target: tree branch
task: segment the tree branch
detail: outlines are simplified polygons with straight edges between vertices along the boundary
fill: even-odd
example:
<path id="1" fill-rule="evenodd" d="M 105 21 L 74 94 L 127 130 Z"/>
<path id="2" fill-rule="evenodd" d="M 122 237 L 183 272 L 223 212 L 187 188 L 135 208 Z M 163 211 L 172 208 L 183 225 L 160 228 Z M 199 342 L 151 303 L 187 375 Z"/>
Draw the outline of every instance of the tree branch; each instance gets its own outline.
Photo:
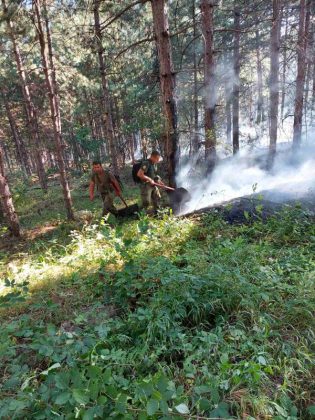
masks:
<path id="1" fill-rule="evenodd" d="M 151 42 L 155 40 L 154 36 L 152 36 L 140 40 L 130 45 L 121 51 L 115 56 L 114 60 L 115 60 L 125 53 L 130 49 L 136 47 L 136 46 L 146 42 Z"/>
<path id="2" fill-rule="evenodd" d="M 127 6 L 116 15 L 108 20 L 108 19 L 100 25 L 102 31 L 105 29 L 118 19 L 125 13 L 132 8 L 138 4 L 144 4 L 150 0 L 137 0 Z"/>

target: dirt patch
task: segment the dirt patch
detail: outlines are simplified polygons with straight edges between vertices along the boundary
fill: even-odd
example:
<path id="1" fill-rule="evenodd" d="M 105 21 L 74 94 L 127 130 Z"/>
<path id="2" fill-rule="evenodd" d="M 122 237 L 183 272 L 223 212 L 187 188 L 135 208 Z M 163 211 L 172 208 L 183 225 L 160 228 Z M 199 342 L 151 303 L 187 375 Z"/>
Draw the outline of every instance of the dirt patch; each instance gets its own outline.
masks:
<path id="1" fill-rule="evenodd" d="M 16 238 L 10 234 L 6 234 L 1 237 L 0 251 L 5 252 L 23 252 L 23 250 L 27 249 L 29 245 L 30 241 L 35 241 L 33 240 L 39 239 L 49 234 L 57 228 L 58 224 L 54 223 L 56 224 L 52 224 L 41 226 L 35 228 L 24 231 L 23 230 L 20 238 Z"/>

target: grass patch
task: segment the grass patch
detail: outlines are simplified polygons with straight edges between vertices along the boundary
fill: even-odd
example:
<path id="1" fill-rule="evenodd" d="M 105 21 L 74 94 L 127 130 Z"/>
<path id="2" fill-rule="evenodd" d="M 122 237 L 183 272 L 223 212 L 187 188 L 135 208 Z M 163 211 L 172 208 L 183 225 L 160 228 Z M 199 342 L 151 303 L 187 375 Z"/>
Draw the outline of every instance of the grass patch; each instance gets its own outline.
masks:
<path id="1" fill-rule="evenodd" d="M 310 419 L 315 406 L 314 384 L 315 233 L 314 218 L 298 209 L 288 209 L 265 224 L 259 221 L 251 225 L 231 226 L 212 214 L 195 219 L 178 219 L 164 213 L 159 220 L 146 217 L 112 225 L 96 223 L 81 228 L 61 222 L 56 224 L 56 229 L 29 246 L 27 255 L 8 255 L 1 269 L 7 280 L 6 292 L 1 297 L 0 395 L 0 418 L 60 418 L 171 419 L 193 418 Z M 35 227 L 35 219 L 29 218 L 29 226 Z M 39 205 L 35 198 L 31 208 Z"/>

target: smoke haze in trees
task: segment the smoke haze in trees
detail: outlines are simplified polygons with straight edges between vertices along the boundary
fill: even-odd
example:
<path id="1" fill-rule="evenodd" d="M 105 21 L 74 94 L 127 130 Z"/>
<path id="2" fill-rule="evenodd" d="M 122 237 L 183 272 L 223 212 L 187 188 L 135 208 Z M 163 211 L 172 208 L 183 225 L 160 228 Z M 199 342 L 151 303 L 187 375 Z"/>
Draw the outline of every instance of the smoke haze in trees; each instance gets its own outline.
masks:
<path id="1" fill-rule="evenodd" d="M 184 212 L 188 213 L 205 207 L 222 203 L 240 197 L 261 192 L 266 193 L 265 198 L 276 202 L 298 200 L 306 197 L 311 194 L 315 196 L 315 147 L 304 144 L 298 151 L 293 151 L 289 144 L 282 144 L 279 149 L 273 170 L 269 173 L 264 169 L 267 156 L 266 148 L 254 155 L 244 151 L 233 157 L 224 160 L 218 164 L 211 176 L 204 178 L 201 173 L 196 174 L 196 161 L 192 160 L 181 168 L 177 176 L 177 185 L 189 189 L 192 198 Z"/>

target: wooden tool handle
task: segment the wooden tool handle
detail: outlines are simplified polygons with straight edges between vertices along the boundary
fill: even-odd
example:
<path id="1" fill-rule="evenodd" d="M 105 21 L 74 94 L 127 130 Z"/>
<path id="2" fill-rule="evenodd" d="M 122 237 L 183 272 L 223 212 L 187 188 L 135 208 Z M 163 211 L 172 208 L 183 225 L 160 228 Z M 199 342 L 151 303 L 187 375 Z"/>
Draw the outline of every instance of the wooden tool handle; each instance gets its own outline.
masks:
<path id="1" fill-rule="evenodd" d="M 173 191 L 175 191 L 175 189 L 170 187 L 163 184 L 160 184 L 155 182 L 154 185 L 158 187 L 163 188 L 166 190 Z"/>
<path id="2" fill-rule="evenodd" d="M 124 199 L 120 194 L 119 197 L 124 204 L 127 209 L 128 207 L 128 205 Z"/>

